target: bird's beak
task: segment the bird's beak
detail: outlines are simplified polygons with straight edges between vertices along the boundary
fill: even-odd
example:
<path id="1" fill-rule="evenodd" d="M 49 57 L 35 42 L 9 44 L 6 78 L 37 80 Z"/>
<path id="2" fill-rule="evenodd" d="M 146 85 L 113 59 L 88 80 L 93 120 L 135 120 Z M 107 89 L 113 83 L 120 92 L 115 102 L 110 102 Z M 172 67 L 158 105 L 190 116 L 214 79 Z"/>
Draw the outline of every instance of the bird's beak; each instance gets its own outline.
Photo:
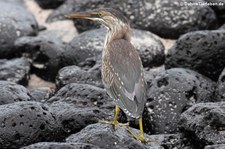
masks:
<path id="1" fill-rule="evenodd" d="M 77 12 L 79 13 L 68 14 L 64 16 L 67 18 L 73 19 L 76 18 L 80 18 L 85 19 L 96 20 L 92 17 L 92 13 L 88 12 Z"/>

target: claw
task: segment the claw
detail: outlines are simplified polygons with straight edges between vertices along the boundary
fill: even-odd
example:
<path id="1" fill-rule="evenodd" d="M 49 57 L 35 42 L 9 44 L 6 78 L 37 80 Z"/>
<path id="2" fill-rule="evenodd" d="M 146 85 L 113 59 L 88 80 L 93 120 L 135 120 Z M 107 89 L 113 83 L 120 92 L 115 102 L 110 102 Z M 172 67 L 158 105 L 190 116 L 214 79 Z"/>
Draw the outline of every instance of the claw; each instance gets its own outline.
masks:
<path id="1" fill-rule="evenodd" d="M 143 136 L 145 135 L 140 134 L 140 136 L 137 135 L 129 129 L 131 128 L 129 126 L 127 129 L 130 134 L 137 140 L 142 142 L 143 143 L 155 142 L 159 142 L 157 140 L 153 140 L 147 139 Z"/>
<path id="2" fill-rule="evenodd" d="M 145 139 L 144 134 L 142 120 L 142 118 L 139 119 L 140 134 L 139 136 L 135 134 L 135 133 L 130 130 L 130 127 L 128 127 L 127 131 L 128 129 L 128 131 L 135 139 L 140 141 L 144 143 L 153 142 L 159 142 L 157 140 L 153 140 Z"/>
<path id="3" fill-rule="evenodd" d="M 115 127 L 120 126 L 129 126 L 129 123 L 120 123 L 116 120 L 117 121 L 110 121 L 98 120 L 98 122 L 106 124 L 108 124 L 112 125 L 115 130 Z"/>
<path id="4" fill-rule="evenodd" d="M 115 131 L 115 127 L 118 126 L 129 126 L 129 123 L 120 123 L 117 121 L 119 113 L 120 110 L 118 106 L 116 105 L 115 109 L 115 113 L 113 121 L 110 121 L 98 120 L 98 122 L 106 124 L 109 124 L 113 126 L 113 127 Z"/>

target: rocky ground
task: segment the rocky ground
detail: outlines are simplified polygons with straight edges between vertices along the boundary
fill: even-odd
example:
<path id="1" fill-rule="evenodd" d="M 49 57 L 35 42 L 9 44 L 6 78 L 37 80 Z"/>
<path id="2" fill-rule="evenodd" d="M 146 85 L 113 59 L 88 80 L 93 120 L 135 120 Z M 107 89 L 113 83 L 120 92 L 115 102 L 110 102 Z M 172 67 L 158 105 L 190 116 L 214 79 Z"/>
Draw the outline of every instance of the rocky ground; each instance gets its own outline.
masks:
<path id="1" fill-rule="evenodd" d="M 187 5 L 187 2 L 194 2 L 194 0 L 156 0 L 152 1 L 140 0 L 129 0 L 125 1 L 117 0 L 109 1 L 98 0 L 0 0 L 0 129 L 0 149 L 15 149 L 19 148 L 28 149 L 40 148 L 45 149 L 124 149 L 225 149 L 225 95 L 225 6 L 207 6 Z M 98 24 L 85 20 L 68 20 L 64 18 L 64 14 L 92 9 L 100 7 L 112 7 L 123 12 L 129 19 L 133 28 L 132 37 L 132 42 L 139 53 L 145 69 L 145 75 L 147 83 L 147 100 L 143 115 L 144 130 L 146 138 L 157 141 L 146 143 L 142 143 L 134 139 L 128 132 L 126 127 L 119 127 L 114 130 L 112 126 L 98 123 L 98 119 L 112 120 L 113 116 L 114 104 L 107 94 L 101 81 L 101 54 L 107 29 L 99 28 Z M 133 132 L 139 133 L 137 122 L 133 121 L 129 123 Z M 119 122 L 127 122 L 126 116 L 121 112 L 119 118 Z M 221 2 L 224 0 L 198 0 L 198 2 Z"/>

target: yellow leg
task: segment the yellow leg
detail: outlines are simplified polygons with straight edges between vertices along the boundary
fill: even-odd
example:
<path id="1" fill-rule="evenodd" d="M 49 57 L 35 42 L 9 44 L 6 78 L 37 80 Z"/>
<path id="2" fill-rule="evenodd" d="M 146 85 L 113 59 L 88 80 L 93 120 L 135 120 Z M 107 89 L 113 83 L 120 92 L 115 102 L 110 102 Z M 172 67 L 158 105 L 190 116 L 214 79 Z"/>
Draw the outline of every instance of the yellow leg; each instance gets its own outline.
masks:
<path id="1" fill-rule="evenodd" d="M 115 130 L 115 126 L 129 126 L 129 123 L 120 123 L 117 121 L 118 117 L 120 111 L 119 106 L 116 105 L 115 110 L 114 118 L 112 122 L 108 121 L 99 120 L 100 123 L 110 124 L 113 125 L 113 126 Z"/>
<path id="2" fill-rule="evenodd" d="M 142 142 L 145 142 L 146 141 L 144 137 L 144 133 L 143 128 L 142 118 L 140 118 L 139 121 L 140 135 L 140 137 L 139 137 Z"/>
<path id="3" fill-rule="evenodd" d="M 113 122 L 117 122 L 118 117 L 120 110 L 118 106 L 116 104 L 115 111 L 114 118 Z"/>
<path id="4" fill-rule="evenodd" d="M 129 127 L 128 126 L 128 131 L 135 139 L 140 141 L 144 143 L 151 142 L 158 142 L 155 140 L 151 140 L 145 139 L 144 134 L 143 127 L 142 118 L 140 118 L 139 121 L 140 134 L 139 138 L 138 135 L 137 135 L 133 132 L 131 131 Z"/>

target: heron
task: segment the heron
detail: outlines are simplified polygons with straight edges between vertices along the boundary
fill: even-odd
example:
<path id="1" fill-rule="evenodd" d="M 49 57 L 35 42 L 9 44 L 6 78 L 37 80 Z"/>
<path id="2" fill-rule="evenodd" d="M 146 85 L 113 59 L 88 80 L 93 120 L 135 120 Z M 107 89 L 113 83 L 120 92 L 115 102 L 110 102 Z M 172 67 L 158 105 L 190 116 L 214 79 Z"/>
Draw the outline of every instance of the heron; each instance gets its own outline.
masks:
<path id="1" fill-rule="evenodd" d="M 145 82 L 143 67 L 141 59 L 137 51 L 131 43 L 131 29 L 129 21 L 122 13 L 114 9 L 110 8 L 99 8 L 91 11 L 74 13 L 65 15 L 65 17 L 72 19 L 76 18 L 80 18 L 87 19 L 98 22 L 107 28 L 107 33 L 102 54 L 102 65 L 101 72 L 103 84 L 109 96 L 114 99 L 116 104 L 114 117 L 112 122 L 106 121 L 99 121 L 101 122 L 113 125 L 114 126 L 129 126 L 129 123 L 118 123 L 118 115 L 121 108 L 126 115 L 128 119 L 134 119 L 139 121 L 140 136 L 139 136 L 133 132 L 129 129 L 128 130 L 132 135 L 136 139 L 142 142 L 149 142 L 152 140 L 145 139 L 144 134 L 142 120 L 142 115 L 146 101 L 145 95 L 146 93 L 146 80 Z"/>

